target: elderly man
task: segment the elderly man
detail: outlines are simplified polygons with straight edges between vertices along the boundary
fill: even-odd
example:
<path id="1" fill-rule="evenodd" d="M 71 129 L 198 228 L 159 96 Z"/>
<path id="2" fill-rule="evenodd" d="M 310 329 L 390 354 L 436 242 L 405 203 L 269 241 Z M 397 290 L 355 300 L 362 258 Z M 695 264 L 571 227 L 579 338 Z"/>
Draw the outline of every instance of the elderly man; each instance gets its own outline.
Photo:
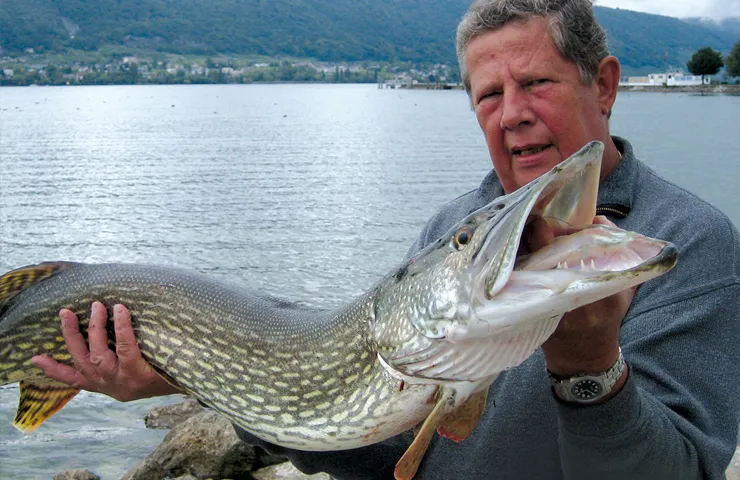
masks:
<path id="1" fill-rule="evenodd" d="M 474 3 L 458 28 L 458 54 L 464 82 L 495 166 L 479 188 L 448 203 L 431 220 L 409 252 L 422 249 L 468 213 L 540 176 L 593 139 L 605 143 L 598 211 L 611 218 L 596 217 L 595 222 L 614 222 L 620 227 L 675 242 L 682 254 L 675 270 L 642 286 L 568 313 L 543 348 L 516 369 L 503 373 L 490 388 L 488 406 L 476 430 L 460 444 L 438 437 L 430 446 L 416 479 L 482 478 L 519 479 L 721 479 L 735 447 L 740 406 L 740 322 L 740 239 L 737 231 L 724 215 L 692 195 L 662 179 L 635 158 L 630 143 L 609 134 L 609 116 L 617 94 L 620 65 L 607 51 L 605 32 L 595 22 L 590 0 L 481 0 Z M 107 320 L 104 307 L 93 304 L 89 353 L 71 311 L 61 311 L 64 333 L 78 369 L 62 366 L 45 357 L 34 360 L 51 377 L 124 400 L 172 392 L 140 357 L 126 309 L 117 305 L 114 314 L 118 343 L 117 356 L 95 334 Z M 305 472 L 326 471 L 340 479 L 391 478 L 394 465 L 412 440 L 408 433 L 362 449 L 339 452 L 300 452 L 272 446 L 239 429 L 242 439 L 286 455 Z M 529 246 L 534 249 L 552 240 L 553 233 L 539 223 L 532 229 Z M 571 388 L 585 372 L 601 387 L 588 395 L 578 395 Z"/>

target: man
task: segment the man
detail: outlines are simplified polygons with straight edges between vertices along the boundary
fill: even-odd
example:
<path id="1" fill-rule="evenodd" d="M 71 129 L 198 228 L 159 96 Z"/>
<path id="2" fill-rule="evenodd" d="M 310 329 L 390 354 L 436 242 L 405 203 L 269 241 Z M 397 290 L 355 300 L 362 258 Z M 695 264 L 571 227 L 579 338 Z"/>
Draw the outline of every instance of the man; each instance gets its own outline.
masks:
<path id="1" fill-rule="evenodd" d="M 480 0 L 474 3 L 458 28 L 458 55 L 466 88 L 496 168 L 477 189 L 447 204 L 433 217 L 411 249 L 413 253 L 433 241 L 466 214 L 538 177 L 593 139 L 605 143 L 599 206 L 620 227 L 675 242 L 682 255 L 674 271 L 646 284 L 568 313 L 544 347 L 519 367 L 502 374 L 491 387 L 487 409 L 473 434 L 459 444 L 439 437 L 430 446 L 416 479 L 482 478 L 519 479 L 720 479 L 735 449 L 740 405 L 740 326 L 736 312 L 740 310 L 740 236 L 725 216 L 684 190 L 664 181 L 636 159 L 628 141 L 610 136 L 608 119 L 616 98 L 620 68 L 618 60 L 608 54 L 605 34 L 594 20 L 590 0 Z M 58 365 L 49 359 L 37 357 L 34 362 L 53 378 L 124 400 L 172 392 L 140 357 L 126 309 L 118 305 L 114 312 L 118 342 L 116 354 L 109 350 L 102 334 L 107 315 L 102 305 L 94 303 L 90 323 L 90 351 L 77 330 L 77 320 L 70 311 L 61 311 L 64 334 L 78 369 Z M 287 455 L 306 472 L 327 471 L 339 479 L 392 478 L 393 467 L 412 439 L 408 433 L 365 448 L 339 452 L 297 452 L 269 445 L 238 429 L 243 439 Z M 604 387 L 590 399 L 570 395 L 568 387 L 585 371 Z M 553 234 L 541 222 L 532 229 L 528 247 L 537 248 L 552 240 Z M 609 222 L 600 216 L 594 222 Z"/>

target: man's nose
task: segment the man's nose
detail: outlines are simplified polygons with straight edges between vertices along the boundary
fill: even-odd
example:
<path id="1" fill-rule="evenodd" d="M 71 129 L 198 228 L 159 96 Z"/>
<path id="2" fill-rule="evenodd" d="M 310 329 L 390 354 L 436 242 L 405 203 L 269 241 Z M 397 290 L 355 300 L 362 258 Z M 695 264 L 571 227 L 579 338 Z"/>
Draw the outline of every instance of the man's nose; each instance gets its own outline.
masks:
<path id="1" fill-rule="evenodd" d="M 535 116 L 533 112 L 529 107 L 529 103 L 526 95 L 521 88 L 507 88 L 503 94 L 502 112 L 500 126 L 502 130 L 512 130 L 522 125 L 529 125 L 533 124 L 535 120 Z"/>

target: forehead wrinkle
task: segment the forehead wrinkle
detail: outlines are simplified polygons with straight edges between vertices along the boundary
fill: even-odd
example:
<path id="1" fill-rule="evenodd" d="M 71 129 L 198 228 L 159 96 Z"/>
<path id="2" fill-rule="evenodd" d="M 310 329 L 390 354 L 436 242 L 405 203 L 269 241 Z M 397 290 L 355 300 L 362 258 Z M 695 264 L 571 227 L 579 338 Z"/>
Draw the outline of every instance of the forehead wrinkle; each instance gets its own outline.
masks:
<path id="1" fill-rule="evenodd" d="M 488 35 L 495 35 L 510 26 L 519 27 L 526 27 L 533 24 L 539 23 L 543 25 L 542 31 L 537 33 L 539 40 L 535 42 L 531 41 L 532 37 L 523 35 L 520 31 L 509 31 L 505 33 L 506 37 L 495 43 L 492 48 L 485 43 L 477 47 L 478 53 L 468 57 L 472 60 L 471 67 L 485 65 L 489 63 L 494 63 L 501 58 L 509 58 L 513 56 L 513 60 L 502 66 L 504 68 L 494 70 L 499 72 L 505 69 L 512 77 L 516 78 L 515 71 L 523 75 L 532 70 L 532 64 L 536 68 L 540 67 L 543 61 L 547 62 L 552 49 L 559 53 L 551 38 L 544 18 L 536 18 L 525 21 L 513 22 L 498 29 L 488 32 Z M 485 76 L 490 78 L 490 70 Z M 536 44 L 536 48 L 531 47 Z M 542 50 L 546 53 L 541 54 Z"/>
<path id="2" fill-rule="evenodd" d="M 517 38 L 519 44 L 511 49 L 515 52 L 520 51 L 522 56 L 521 61 L 512 62 L 512 66 L 516 66 L 523 76 L 542 66 L 543 62 L 551 63 L 547 60 L 549 57 L 551 47 L 556 50 L 546 27 L 539 36 L 539 40 L 536 44 L 536 48 L 532 49 L 530 47 L 535 42 L 528 42 L 521 36 Z M 514 75 L 510 65 L 509 71 Z M 542 54 L 543 50 L 546 53 Z M 528 68 L 533 66 L 535 68 Z"/>

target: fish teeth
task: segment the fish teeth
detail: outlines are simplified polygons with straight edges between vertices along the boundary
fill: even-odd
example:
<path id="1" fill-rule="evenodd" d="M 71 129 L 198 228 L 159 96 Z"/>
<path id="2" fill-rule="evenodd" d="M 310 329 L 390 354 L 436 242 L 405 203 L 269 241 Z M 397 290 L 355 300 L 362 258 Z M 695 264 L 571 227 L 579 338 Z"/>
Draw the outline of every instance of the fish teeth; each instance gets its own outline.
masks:
<path id="1" fill-rule="evenodd" d="M 586 268 L 585 264 L 584 263 L 583 258 L 582 260 L 581 258 L 580 263 L 581 270 L 585 270 Z"/>
<path id="2" fill-rule="evenodd" d="M 596 270 L 595 264 L 593 259 L 591 259 L 590 265 L 591 269 Z"/>

